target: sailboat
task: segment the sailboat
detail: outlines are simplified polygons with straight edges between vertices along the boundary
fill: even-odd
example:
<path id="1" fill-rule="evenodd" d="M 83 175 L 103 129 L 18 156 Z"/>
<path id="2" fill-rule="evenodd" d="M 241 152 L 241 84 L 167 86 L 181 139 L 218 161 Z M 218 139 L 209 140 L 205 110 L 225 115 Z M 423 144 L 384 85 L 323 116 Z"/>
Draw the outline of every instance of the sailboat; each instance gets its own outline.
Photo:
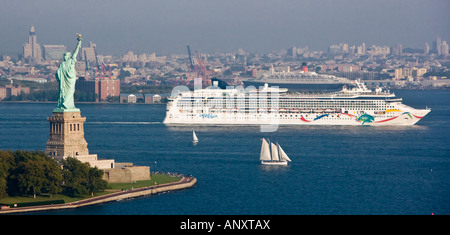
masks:
<path id="1" fill-rule="evenodd" d="M 266 141 L 263 137 L 262 142 L 261 151 L 260 156 L 261 164 L 266 165 L 285 165 L 289 164 L 286 162 L 291 161 L 291 160 L 284 151 L 278 143 L 276 144 Z"/>
<path id="2" fill-rule="evenodd" d="M 195 133 L 195 131 L 193 131 L 193 143 L 195 143 L 199 142 L 199 141 Z"/>

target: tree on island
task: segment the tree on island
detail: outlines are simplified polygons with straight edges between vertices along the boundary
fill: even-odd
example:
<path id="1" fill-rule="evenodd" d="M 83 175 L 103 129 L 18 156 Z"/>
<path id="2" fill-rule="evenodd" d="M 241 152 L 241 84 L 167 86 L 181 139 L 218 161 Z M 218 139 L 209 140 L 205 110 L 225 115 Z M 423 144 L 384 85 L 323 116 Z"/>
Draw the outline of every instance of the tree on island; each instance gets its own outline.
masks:
<path id="1" fill-rule="evenodd" d="M 15 163 L 14 157 L 12 151 L 0 151 L 0 199 L 8 196 L 7 189 L 7 179 L 9 175 L 9 172 L 12 168 Z"/>
<path id="2" fill-rule="evenodd" d="M 88 163 L 83 163 L 75 158 L 69 157 L 62 161 L 63 168 L 64 192 L 66 194 L 72 196 L 87 194 L 89 193 L 93 196 L 94 192 L 100 191 L 105 189 L 107 185 L 106 181 L 102 179 L 103 171 L 99 170 L 97 167 L 91 168 Z"/>
<path id="3" fill-rule="evenodd" d="M 37 194 L 45 192 L 49 193 L 50 195 L 61 192 L 61 186 L 60 186 L 62 178 L 60 165 L 58 165 L 56 161 L 50 158 L 42 151 L 35 151 L 35 152 L 19 150 L 13 153 L 14 159 L 15 161 L 13 166 L 11 167 L 8 182 L 8 194 L 13 194 L 26 195 L 32 193 L 35 198 Z"/>
<path id="4" fill-rule="evenodd" d="M 12 151 L 9 150 L 5 151 L 0 151 L 0 199 L 5 197 L 19 195 L 24 196 L 32 194 L 35 197 L 43 193 L 47 193 L 51 195 L 63 192 L 66 195 L 72 196 L 86 194 L 94 195 L 94 193 L 105 189 L 107 185 L 106 181 L 102 179 L 103 171 L 96 167 L 92 168 L 88 163 L 83 163 L 77 159 L 69 157 L 64 160 L 62 169 L 55 159 L 48 157 L 43 151 L 26 151 L 22 150 Z"/>

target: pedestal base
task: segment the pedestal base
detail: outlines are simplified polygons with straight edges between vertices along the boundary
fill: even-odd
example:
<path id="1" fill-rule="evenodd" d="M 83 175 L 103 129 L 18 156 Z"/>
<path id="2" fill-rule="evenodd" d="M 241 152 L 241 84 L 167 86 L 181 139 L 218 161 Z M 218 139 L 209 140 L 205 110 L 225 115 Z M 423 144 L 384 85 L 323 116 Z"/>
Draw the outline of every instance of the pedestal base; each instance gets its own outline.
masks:
<path id="1" fill-rule="evenodd" d="M 82 117 L 78 108 L 77 111 L 71 112 L 68 110 L 53 112 L 51 117 L 47 118 L 50 123 L 50 133 L 45 152 L 50 156 L 55 158 L 59 160 L 66 156 L 88 155 L 89 153 L 87 146 L 87 143 L 84 137 L 84 123 L 86 119 Z"/>
<path id="2" fill-rule="evenodd" d="M 57 109 L 53 109 L 54 114 L 56 112 L 80 112 L 80 109 L 77 108 L 73 109 L 69 109 L 55 108 Z"/>

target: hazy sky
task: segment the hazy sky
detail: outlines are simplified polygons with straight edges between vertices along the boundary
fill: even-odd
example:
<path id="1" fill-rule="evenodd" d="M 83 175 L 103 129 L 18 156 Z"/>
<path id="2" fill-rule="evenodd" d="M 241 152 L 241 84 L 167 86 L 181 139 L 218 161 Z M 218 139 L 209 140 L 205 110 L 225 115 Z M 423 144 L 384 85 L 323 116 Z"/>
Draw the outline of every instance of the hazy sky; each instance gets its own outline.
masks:
<path id="1" fill-rule="evenodd" d="M 62 44 L 72 50 L 76 45 L 75 33 L 81 33 L 83 37 L 83 45 L 86 46 L 91 41 L 97 44 L 98 53 L 121 55 L 131 50 L 137 53 L 149 53 L 154 52 L 158 54 L 179 53 L 186 53 L 186 45 L 190 45 L 193 51 L 197 50 L 201 52 L 234 51 L 240 48 L 250 52 L 267 52 L 273 50 L 287 49 L 292 46 L 301 47 L 307 46 L 314 50 L 326 50 L 329 45 L 344 42 L 350 45 L 359 45 L 364 41 L 368 47 L 373 44 L 392 46 L 400 42 L 404 47 L 423 48 L 426 42 L 430 44 L 438 36 L 450 43 L 450 0 L 157 0 L 0 0 L 0 53 L 16 55 L 22 51 L 23 44 L 27 42 L 30 26 L 35 25 L 38 43 L 42 45 L 51 44 Z"/>

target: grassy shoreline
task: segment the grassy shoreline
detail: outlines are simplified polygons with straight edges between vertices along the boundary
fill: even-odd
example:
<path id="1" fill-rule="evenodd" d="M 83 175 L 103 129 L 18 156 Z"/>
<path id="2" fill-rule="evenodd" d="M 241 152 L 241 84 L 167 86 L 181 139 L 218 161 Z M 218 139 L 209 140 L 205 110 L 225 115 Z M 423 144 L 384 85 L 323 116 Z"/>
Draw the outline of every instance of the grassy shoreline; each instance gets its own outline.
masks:
<path id="1" fill-rule="evenodd" d="M 94 196 L 88 195 L 83 195 L 75 197 L 71 197 L 66 195 L 58 194 L 50 196 L 45 194 L 34 197 L 32 195 L 21 197 L 18 196 L 8 197 L 0 199 L 0 205 L 11 205 L 18 204 L 18 208 L 21 203 L 40 202 L 50 202 L 54 201 L 63 200 L 64 203 L 68 203 L 91 198 L 108 194 L 120 191 L 145 187 L 164 184 L 173 182 L 177 182 L 181 180 L 182 176 L 176 176 L 165 174 L 151 174 L 151 180 L 139 181 L 134 182 L 130 183 L 109 183 L 106 190 L 99 192 L 95 193 Z"/>

